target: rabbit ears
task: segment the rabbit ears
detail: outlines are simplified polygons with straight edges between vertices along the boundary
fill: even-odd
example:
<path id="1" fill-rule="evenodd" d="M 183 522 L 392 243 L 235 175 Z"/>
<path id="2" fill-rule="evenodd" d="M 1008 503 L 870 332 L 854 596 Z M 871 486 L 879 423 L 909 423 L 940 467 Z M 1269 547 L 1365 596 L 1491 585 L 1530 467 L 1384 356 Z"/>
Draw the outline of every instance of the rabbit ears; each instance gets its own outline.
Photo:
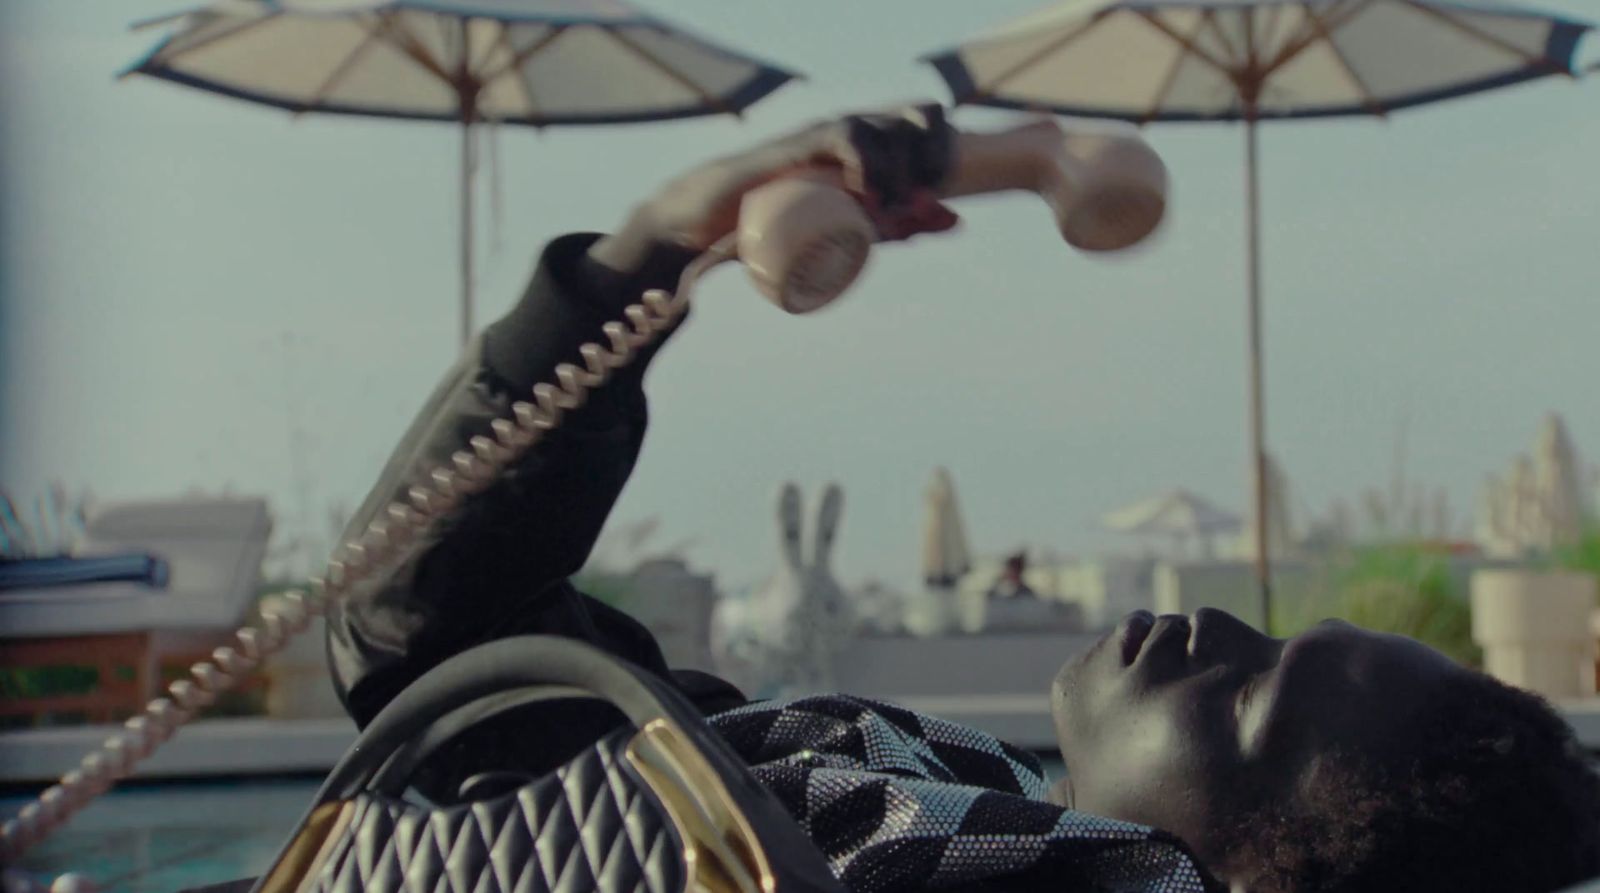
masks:
<path id="1" fill-rule="evenodd" d="M 794 483 L 785 483 L 778 493 L 777 509 L 780 555 L 785 564 L 798 569 L 805 566 L 802 551 L 802 500 L 799 488 Z M 828 484 L 814 516 L 811 565 L 823 568 L 829 564 L 843 508 L 843 492 L 837 484 Z"/>

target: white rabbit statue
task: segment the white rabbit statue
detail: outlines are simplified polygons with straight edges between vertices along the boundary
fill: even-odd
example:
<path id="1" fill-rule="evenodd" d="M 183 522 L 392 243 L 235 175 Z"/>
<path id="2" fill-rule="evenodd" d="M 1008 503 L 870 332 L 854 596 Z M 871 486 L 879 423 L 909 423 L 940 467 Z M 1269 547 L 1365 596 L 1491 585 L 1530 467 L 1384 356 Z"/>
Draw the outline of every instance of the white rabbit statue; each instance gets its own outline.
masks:
<path id="1" fill-rule="evenodd" d="M 831 569 L 831 554 L 843 508 L 843 491 L 833 483 L 826 488 L 816 512 L 810 562 L 803 558 L 801 496 L 797 486 L 789 482 L 780 489 L 777 504 L 780 565 L 770 579 L 748 599 L 726 600 L 718 604 L 713 620 L 714 648 L 727 670 L 748 678 L 742 680 L 759 694 L 813 692 L 831 690 L 833 655 L 855 626 L 852 610 Z"/>

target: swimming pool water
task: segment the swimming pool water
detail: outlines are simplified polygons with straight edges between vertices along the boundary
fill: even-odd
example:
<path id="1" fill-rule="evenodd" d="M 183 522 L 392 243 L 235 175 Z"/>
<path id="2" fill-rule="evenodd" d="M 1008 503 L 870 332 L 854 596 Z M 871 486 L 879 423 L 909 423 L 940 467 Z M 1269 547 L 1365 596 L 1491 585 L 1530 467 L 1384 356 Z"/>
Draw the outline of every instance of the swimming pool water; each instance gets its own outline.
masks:
<path id="1" fill-rule="evenodd" d="M 85 874 L 103 890 L 136 893 L 164 893 L 258 875 L 265 871 L 286 841 L 318 789 L 319 778 L 264 781 L 230 781 L 129 785 L 102 797 L 44 843 L 29 852 L 20 867 L 47 882 L 68 870 Z M 0 815 L 12 816 L 29 801 L 24 797 L 0 798 Z M 1059 777 L 1061 767 L 1058 761 L 1046 760 L 1045 767 L 1051 778 Z"/>
<path id="2" fill-rule="evenodd" d="M 86 874 L 103 890 L 163 893 L 260 874 L 269 865 L 317 791 L 317 779 L 129 786 L 102 797 L 47 841 L 27 853 L 19 868 L 48 880 L 68 870 Z M 12 815 L 29 801 L 20 797 L 0 800 L 0 814 Z"/>

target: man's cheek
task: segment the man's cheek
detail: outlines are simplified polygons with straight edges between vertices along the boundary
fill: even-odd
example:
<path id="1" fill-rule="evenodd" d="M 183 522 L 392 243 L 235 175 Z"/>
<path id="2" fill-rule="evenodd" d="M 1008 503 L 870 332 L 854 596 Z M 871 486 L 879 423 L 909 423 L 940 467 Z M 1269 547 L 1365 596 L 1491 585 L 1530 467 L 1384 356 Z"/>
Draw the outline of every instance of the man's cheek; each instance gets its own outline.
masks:
<path id="1" fill-rule="evenodd" d="M 1174 774 L 1184 762 L 1194 738 L 1157 711 L 1139 711 L 1125 724 L 1123 734 L 1117 744 L 1123 761 L 1129 768 L 1147 775 L 1164 777 Z"/>
<path id="2" fill-rule="evenodd" d="M 1087 777 L 1075 780 L 1078 809 L 1111 818 L 1173 830 L 1188 826 L 1191 815 L 1204 812 L 1200 788 L 1205 778 L 1195 771 L 1190 737 L 1163 715 L 1123 711 L 1111 723 L 1099 728 L 1092 759 L 1084 767 Z"/>
<path id="3" fill-rule="evenodd" d="M 1122 715 L 1127 709 L 1126 694 L 1118 680 L 1102 672 L 1097 673 L 1094 663 L 1077 668 L 1058 679 L 1053 694 L 1053 699 L 1058 727 L 1063 735 L 1082 741 L 1100 741 L 1109 735 L 1115 735 L 1118 725 L 1125 719 Z"/>

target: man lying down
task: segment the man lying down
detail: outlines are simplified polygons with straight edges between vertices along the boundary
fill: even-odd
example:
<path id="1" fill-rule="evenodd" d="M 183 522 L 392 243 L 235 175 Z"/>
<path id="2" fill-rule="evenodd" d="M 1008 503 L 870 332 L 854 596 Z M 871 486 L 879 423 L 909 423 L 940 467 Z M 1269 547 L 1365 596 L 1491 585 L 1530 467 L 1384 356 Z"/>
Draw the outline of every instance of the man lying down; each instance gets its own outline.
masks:
<path id="1" fill-rule="evenodd" d="M 652 636 L 633 619 L 578 592 L 567 579 L 582 566 L 639 453 L 648 419 L 642 381 L 652 350 L 603 387 L 407 562 L 330 614 L 330 653 L 340 694 L 353 717 L 364 725 L 403 687 L 452 654 L 499 637 L 553 633 L 587 641 L 675 681 L 787 806 L 850 888 L 862 891 L 901 889 L 1367 891 L 1550 891 L 1600 874 L 1600 789 L 1564 722 L 1541 700 L 1471 672 L 1417 642 L 1330 622 L 1288 641 L 1267 638 L 1222 611 L 1160 617 L 1138 612 L 1060 672 L 1050 692 L 1067 780 L 1049 791 L 1036 759 L 974 730 L 846 695 L 750 705 L 731 684 L 704 674 L 669 670 Z M 569 235 L 548 244 L 521 302 L 486 330 L 430 397 L 351 526 L 358 532 L 391 502 L 567 361 L 648 287 L 672 288 L 690 258 L 734 227 L 738 200 L 749 188 L 805 165 L 836 167 L 872 209 L 885 239 L 947 229 L 956 218 L 932 197 L 950 165 L 951 136 L 937 107 L 831 121 L 693 170 L 647 199 L 612 235 Z M 464 797 L 556 767 L 618 720 L 606 708 L 573 702 L 530 707 L 478 727 L 433 761 L 420 786 L 435 799 Z"/>

